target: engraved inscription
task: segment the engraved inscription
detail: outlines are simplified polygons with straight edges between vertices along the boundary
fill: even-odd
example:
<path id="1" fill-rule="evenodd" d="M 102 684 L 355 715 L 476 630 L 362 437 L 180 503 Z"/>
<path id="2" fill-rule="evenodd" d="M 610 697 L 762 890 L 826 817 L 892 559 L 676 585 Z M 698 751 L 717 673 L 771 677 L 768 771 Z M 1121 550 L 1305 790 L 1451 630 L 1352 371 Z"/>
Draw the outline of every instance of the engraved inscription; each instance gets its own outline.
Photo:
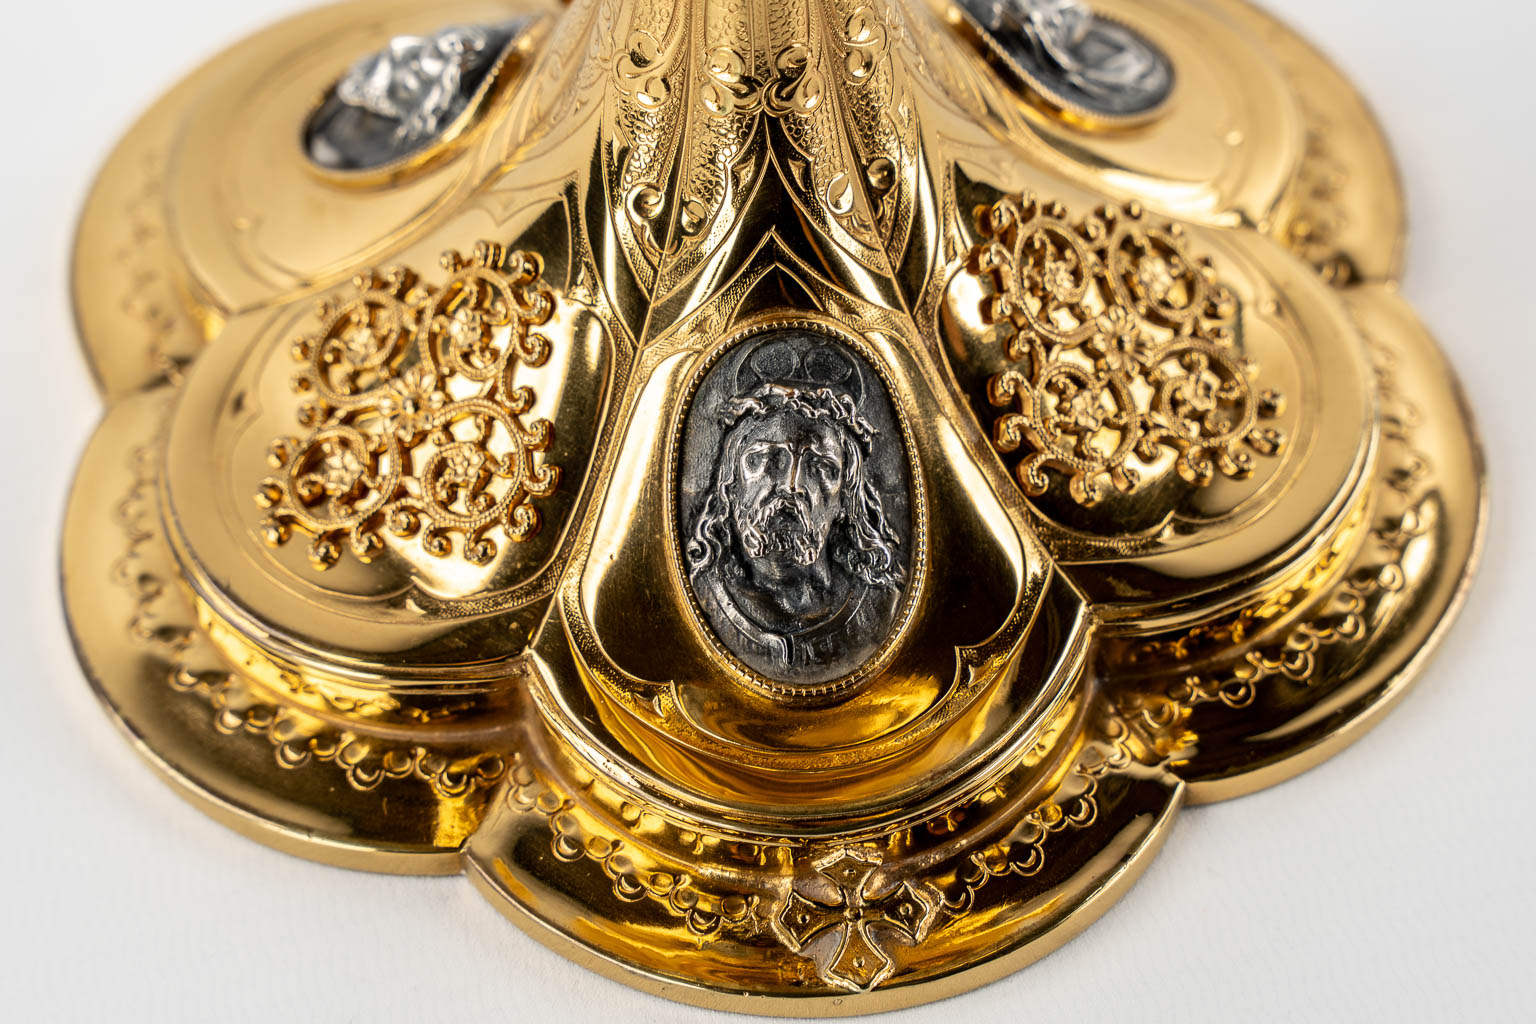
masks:
<path id="1" fill-rule="evenodd" d="M 908 576 L 911 511 L 906 449 L 886 388 L 864 359 L 838 341 L 809 330 L 785 329 L 752 338 L 733 349 L 707 374 L 688 412 L 680 469 L 679 523 L 693 594 L 713 635 L 748 667 L 768 678 L 767 690 L 786 696 L 823 696 L 840 688 L 832 682 L 855 671 L 877 652 L 892 628 Z"/>

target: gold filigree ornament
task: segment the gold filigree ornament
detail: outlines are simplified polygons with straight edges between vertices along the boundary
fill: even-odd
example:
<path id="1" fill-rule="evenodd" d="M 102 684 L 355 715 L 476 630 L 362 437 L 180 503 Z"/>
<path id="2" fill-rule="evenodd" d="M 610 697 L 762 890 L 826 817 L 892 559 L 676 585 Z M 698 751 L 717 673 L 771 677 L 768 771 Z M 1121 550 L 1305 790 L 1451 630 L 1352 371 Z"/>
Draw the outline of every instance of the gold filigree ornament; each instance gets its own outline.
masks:
<path id="1" fill-rule="evenodd" d="M 1022 203 L 1004 199 L 982 213 L 978 226 L 988 242 L 977 251 L 977 270 L 992 276 L 995 292 L 982 311 L 988 322 L 1007 324 L 1011 331 L 1004 344 L 1010 361 L 1027 368 L 1007 370 L 991 378 L 988 388 L 993 405 L 1017 407 L 995 423 L 995 445 L 1004 454 L 1029 449 L 1016 473 L 1027 495 L 1040 496 L 1050 488 L 1047 467 L 1067 473 L 1072 498 L 1085 505 L 1098 503 L 1105 480 L 1122 491 L 1133 492 L 1143 477 L 1136 465 L 1154 466 L 1165 451 L 1175 453 L 1177 473 L 1192 483 L 1207 485 L 1218 471 L 1229 477 L 1248 477 L 1254 470 L 1252 452 L 1273 456 L 1281 447 L 1282 435 L 1257 423 L 1276 416 L 1282 400 L 1272 391 L 1255 392 L 1250 380 L 1254 369 L 1234 351 L 1237 300 L 1215 278 L 1209 262 L 1195 263 L 1183 250 L 1179 227 L 1147 228 L 1139 205 L 1105 211 L 1074 226 L 1059 205 L 1044 208 L 1031 196 Z"/>
<path id="2" fill-rule="evenodd" d="M 202 807 L 259 840 L 325 862 L 384 872 L 467 874 L 515 923 L 593 968 L 679 1000 L 762 1013 L 856 1014 L 923 1002 L 1001 977 L 1061 944 L 1131 884 L 1187 803 L 1238 796 L 1304 771 L 1356 737 L 1404 692 L 1462 599 L 1483 531 L 1483 462 L 1453 375 L 1399 293 L 1403 206 L 1390 156 L 1362 102 L 1315 50 L 1243 1 L 787 0 L 775 4 L 370 0 L 332 6 L 256 35 L 194 73 L 145 114 L 110 158 L 84 210 L 74 264 L 79 329 L 109 409 L 83 460 L 63 531 L 64 599 L 91 684 L 143 754 Z"/>
<path id="3" fill-rule="evenodd" d="M 516 385 L 518 366 L 541 367 L 550 359 L 549 342 L 531 330 L 549 318 L 554 299 L 538 282 L 538 259 L 521 252 L 507 256 L 495 243 L 480 243 L 471 261 L 449 252 L 442 262 L 452 276 L 442 289 L 418 288 L 414 275 L 404 269 L 357 278 L 356 295 L 337 307 L 327 300 L 317 310 L 323 332 L 295 340 L 292 356 L 304 366 L 293 387 L 304 398 L 297 419 L 310 433 L 274 440 L 270 461 L 280 474 L 261 482 L 256 501 L 271 512 L 262 529 L 269 544 L 282 546 L 296 528 L 315 538 L 309 554 L 317 569 L 333 566 L 341 554 L 337 541 L 346 537 L 357 558 L 367 561 L 383 550 L 382 529 L 401 537 L 422 536 L 424 550 L 441 558 L 452 553 L 451 532 L 462 535 L 461 556 L 475 564 L 487 564 L 498 550 L 486 533 L 497 526 L 508 540 L 521 543 L 537 533 L 542 519 L 529 500 L 553 493 L 560 471 L 537 460 L 550 444 L 552 427 L 546 418 L 524 422 L 536 399 L 533 389 Z"/>

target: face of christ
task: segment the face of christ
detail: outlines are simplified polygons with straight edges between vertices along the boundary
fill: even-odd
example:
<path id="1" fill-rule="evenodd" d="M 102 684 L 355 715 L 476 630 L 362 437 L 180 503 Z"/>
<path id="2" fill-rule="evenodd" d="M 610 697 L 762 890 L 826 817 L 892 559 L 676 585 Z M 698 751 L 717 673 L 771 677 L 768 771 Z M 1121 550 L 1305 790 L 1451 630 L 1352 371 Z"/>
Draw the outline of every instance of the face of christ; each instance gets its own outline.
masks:
<path id="1" fill-rule="evenodd" d="M 731 366 L 736 389 L 711 396 L 706 408 L 718 426 L 694 436 L 704 443 L 684 453 L 683 470 L 708 478 L 686 524 L 688 571 L 700 609 L 714 634 L 748 665 L 782 683 L 819 683 L 848 673 L 879 646 L 894 621 L 905 579 L 900 537 L 886 514 L 885 479 L 898 471 L 899 437 L 869 389 L 879 384 L 860 378 L 854 359 L 824 343 L 801 352 L 787 342 L 771 341 Z"/>
<path id="2" fill-rule="evenodd" d="M 733 480 L 726 490 L 730 513 L 742 550 L 757 575 L 772 578 L 807 573 L 825 582 L 831 570 L 826 548 L 832 527 L 843 515 L 850 440 L 840 425 L 787 409 L 739 424 Z"/>

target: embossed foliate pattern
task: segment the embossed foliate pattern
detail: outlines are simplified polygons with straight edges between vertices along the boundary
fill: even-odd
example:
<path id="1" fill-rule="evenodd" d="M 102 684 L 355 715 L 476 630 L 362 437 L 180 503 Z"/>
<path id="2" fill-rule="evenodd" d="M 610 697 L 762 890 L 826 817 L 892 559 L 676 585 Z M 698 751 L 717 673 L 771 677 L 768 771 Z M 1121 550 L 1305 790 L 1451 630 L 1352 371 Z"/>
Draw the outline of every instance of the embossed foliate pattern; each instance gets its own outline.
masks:
<path id="1" fill-rule="evenodd" d="M 911 88 L 889 57 L 891 12 L 862 4 L 828 0 L 812 5 L 723 4 L 703 10 L 668 5 L 636 5 L 616 29 L 605 115 L 609 132 L 622 143 L 604 150 L 604 175 L 613 211 L 614 240 L 620 247 L 635 284 L 654 300 L 674 298 L 694 287 L 711 288 L 716 259 L 740 227 L 739 217 L 776 217 L 786 201 L 838 257 L 886 273 L 914 226 L 915 197 L 897 187 L 917 159 L 918 145 Z M 691 46 L 701 51 L 696 64 L 683 58 Z"/>
<path id="2" fill-rule="evenodd" d="M 1241 355 L 1234 337 L 1238 300 L 1216 277 L 1209 263 L 1189 256 L 1179 227 L 1148 224 L 1137 205 L 1102 209 L 1086 219 L 1071 221 L 1063 207 L 1027 196 L 999 201 L 979 215 L 982 242 L 972 255 L 973 269 L 993 284 L 982 311 L 987 322 L 1000 325 L 1009 368 L 988 381 L 989 399 L 1008 411 L 995 422 L 994 441 L 1000 453 L 1023 453 L 1016 474 L 1026 493 L 1038 497 L 1050 488 L 1049 469 L 1066 475 L 1072 499 L 1086 506 L 1102 500 L 1106 484 L 1127 493 L 1170 459 L 1178 474 L 1194 485 L 1207 485 L 1217 474 L 1240 479 L 1254 471 L 1254 455 L 1273 456 L 1282 449 L 1283 434 L 1260 423 L 1281 413 L 1281 395 L 1254 387 L 1255 367 Z"/>
<path id="3" fill-rule="evenodd" d="M 424 783 L 438 800 L 464 801 L 494 789 L 508 768 L 500 753 L 449 748 L 390 740 L 335 726 L 313 711 L 317 703 L 329 711 L 366 717 L 400 712 L 426 725 L 434 715 L 429 709 L 409 709 L 385 693 L 369 698 L 348 697 L 308 683 L 296 674 L 284 673 L 282 694 L 268 692 L 229 664 L 194 625 L 195 615 L 175 599 L 178 593 L 155 563 L 155 551 L 162 546 L 153 497 L 158 483 L 154 448 L 145 446 L 131 452 L 132 480 L 114 511 L 126 548 L 112 572 L 114 582 L 130 591 L 134 607 L 128 628 L 136 643 L 156 652 L 171 691 L 200 699 L 212 711 L 211 726 L 220 736 L 260 738 L 270 746 L 275 763 L 287 772 L 313 765 L 329 765 L 355 792 L 368 793 L 392 783 Z"/>
<path id="4" fill-rule="evenodd" d="M 445 139 L 473 95 L 479 127 L 443 166 L 470 190 L 427 202 L 417 226 L 365 239 L 379 253 L 450 238 L 473 221 L 550 261 L 485 243 L 426 278 L 404 268 L 362 273 L 276 354 L 190 377 L 173 447 L 212 415 L 213 463 L 232 453 L 243 515 L 158 476 L 168 442 L 145 440 L 127 493 L 108 493 L 83 471 L 79 517 L 113 497 L 126 544 L 102 603 L 99 574 L 69 586 L 72 618 L 107 622 L 81 645 L 114 712 L 180 786 L 243 811 L 246 829 L 338 862 L 468 870 L 509 911 L 541 922 L 594 963 L 669 995 L 763 1012 L 883 1009 L 969 984 L 1055 945 L 1104 908 L 1155 848 L 1185 792 L 1253 756 L 1294 757 L 1301 715 L 1331 714 L 1318 731 L 1345 738 L 1369 672 L 1411 628 L 1449 554 L 1445 515 L 1471 515 L 1419 455 L 1393 449 L 1391 383 L 1381 381 L 1376 418 L 1320 417 L 1301 383 L 1353 363 L 1308 360 L 1356 342 L 1311 303 L 1312 278 L 1250 230 L 1225 285 L 1182 232 L 1129 206 L 1074 212 L 1025 194 L 977 210 L 1049 164 L 1083 190 L 1156 197 L 1170 212 L 1250 207 L 1237 168 L 1289 155 L 1251 125 L 1237 89 L 1213 135 L 1195 87 L 1137 142 L 1136 186 L 1110 127 L 978 55 L 957 7 L 882 0 L 573 0 L 522 44 L 492 91 L 447 81 L 420 97 Z M 1366 219 L 1339 187 L 1355 151 L 1308 113 L 1318 136 L 1271 209 L 1275 235 L 1337 284 Z M 1269 526 L 1216 552 L 1201 516 L 1236 497 L 1274 524 L 1298 506 L 1259 500 L 1324 487 L 1308 438 L 1359 447 L 1357 496 L 1279 571 Z M 189 354 L 149 300 L 188 294 L 170 248 L 163 280 L 134 277 L 155 363 L 174 384 Z M 168 217 L 189 221 L 157 155 L 127 225 L 134 241 Z M 1038 524 L 995 470 L 994 447 L 1045 516 L 1102 501 L 1084 542 Z M 1232 151 L 1212 173 L 1181 176 L 1191 200 L 1155 187 L 1166 153 L 1186 167 L 1187 139 Z M 292 293 L 263 305 L 231 304 L 231 344 L 291 309 Z M 266 613 L 268 584 L 316 612 L 303 637 Z M 1285 314 L 1239 317 L 1250 290 L 1287 289 Z M 340 590 L 285 585 L 305 550 Z M 540 561 L 539 580 L 492 593 L 519 555 Z M 992 441 L 955 421 L 987 394 Z M 1182 61 L 1197 49 L 1149 16 L 1148 31 Z M 1280 398 L 1264 381 L 1307 403 L 1283 438 Z M 365 643 L 330 618 L 375 610 Z M 254 371 L 262 414 L 227 395 Z M 282 559 L 249 557 L 255 522 Z M 552 461 L 591 468 L 579 494 Z M 1153 537 L 1167 497 L 1187 516 Z M 1223 486 L 1254 471 L 1277 470 L 1263 488 Z M 220 334 L 224 313 L 212 308 L 193 334 Z M 70 543 L 98 556 L 87 517 Z M 1056 56 L 1090 58 L 1075 31 Z M 161 531 L 209 513 L 211 530 Z M 593 329 L 572 339 L 556 308 Z M 392 568 L 417 569 L 409 597 Z"/>
<path id="5" fill-rule="evenodd" d="M 283 546 L 297 529 L 311 537 L 310 561 L 321 570 L 337 563 L 346 541 L 354 555 L 365 562 L 385 550 L 384 530 L 400 539 L 418 537 L 425 552 L 442 558 L 458 552 L 470 564 L 487 565 L 499 552 L 495 533 L 514 543 L 531 539 L 541 528 L 541 513 L 531 502 L 554 493 L 561 471 L 541 459 L 554 434 L 549 420 L 528 417 L 536 401 L 532 388 L 517 383 L 518 367 L 541 367 L 550 357 L 550 343 L 534 330 L 551 316 L 555 299 L 541 281 L 538 257 L 481 242 L 468 260 L 450 251 L 442 262 L 450 277 L 442 287 L 425 287 L 405 268 L 359 276 L 350 299 L 320 305 L 321 332 L 295 341 L 292 355 L 302 366 L 293 387 L 303 398 L 297 419 L 309 434 L 275 439 L 269 456 L 276 473 L 262 482 L 255 499 L 270 512 L 263 525 L 268 544 Z"/>
<path id="6" fill-rule="evenodd" d="M 1266 697 L 1265 688 L 1308 688 L 1329 683 L 1328 656 L 1347 659 L 1379 640 L 1411 585 L 1410 550 L 1432 542 L 1438 525 L 1433 499 L 1422 490 L 1432 471 L 1427 456 L 1414 445 L 1413 431 L 1421 414 L 1400 392 L 1392 370 L 1397 355 L 1379 342 L 1371 347 L 1384 412 L 1385 438 L 1397 454 L 1386 474 L 1385 505 L 1396 509 L 1390 514 L 1377 508 L 1364 544 L 1344 566 L 1341 577 L 1319 593 L 1305 616 L 1281 630 L 1265 632 L 1266 619 L 1286 611 L 1293 600 L 1307 600 L 1309 579 L 1295 594 L 1279 593 L 1227 626 L 1203 625 L 1173 640 L 1150 642 L 1132 654 L 1133 661 L 1182 663 L 1198 657 L 1201 650 L 1230 644 L 1241 652 L 1235 658 L 1166 681 L 1161 691 L 1121 697 L 1119 709 L 1156 727 L 1181 718 L 1206 704 L 1240 712 Z M 1322 578 L 1331 575 L 1345 556 L 1337 550 L 1321 560 L 1312 575 Z M 1242 649 L 1246 631 L 1261 635 L 1261 640 Z"/>

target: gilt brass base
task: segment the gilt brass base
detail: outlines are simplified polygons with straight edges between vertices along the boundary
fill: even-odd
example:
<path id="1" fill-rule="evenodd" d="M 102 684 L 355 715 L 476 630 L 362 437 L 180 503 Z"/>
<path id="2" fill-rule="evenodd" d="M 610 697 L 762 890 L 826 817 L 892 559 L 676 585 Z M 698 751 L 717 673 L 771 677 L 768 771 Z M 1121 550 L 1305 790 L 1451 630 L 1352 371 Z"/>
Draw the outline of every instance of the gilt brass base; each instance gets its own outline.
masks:
<path id="1" fill-rule="evenodd" d="M 1486 517 L 1482 457 L 1453 373 L 1400 294 L 1402 195 L 1378 128 L 1341 74 L 1284 26 L 1239 0 L 1101 0 L 1075 34 L 1048 36 L 1053 22 L 936 0 L 783 0 L 770 4 L 373 0 L 330 6 L 255 35 L 187 76 L 127 134 L 96 183 L 80 225 L 73 275 L 80 334 L 109 408 L 81 463 L 63 534 L 67 614 L 90 682 L 141 753 L 193 803 L 255 839 L 326 863 L 391 873 L 466 874 L 514 923 L 567 956 L 624 982 L 679 1001 L 756 1013 L 854 1015 L 931 1001 L 1000 978 L 1056 948 L 1102 913 L 1146 867 L 1182 805 L 1243 795 L 1316 765 L 1372 725 L 1411 685 L 1465 593 Z"/>

